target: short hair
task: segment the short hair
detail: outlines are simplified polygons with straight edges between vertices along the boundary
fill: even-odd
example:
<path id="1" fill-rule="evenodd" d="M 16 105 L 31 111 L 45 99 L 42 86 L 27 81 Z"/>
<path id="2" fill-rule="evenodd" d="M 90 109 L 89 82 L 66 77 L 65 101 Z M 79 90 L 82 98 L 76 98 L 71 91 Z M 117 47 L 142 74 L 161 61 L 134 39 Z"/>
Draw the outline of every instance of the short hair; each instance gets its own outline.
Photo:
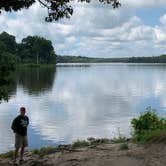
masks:
<path id="1" fill-rule="evenodd" d="M 26 108 L 24 107 L 20 107 L 20 111 L 26 111 Z"/>

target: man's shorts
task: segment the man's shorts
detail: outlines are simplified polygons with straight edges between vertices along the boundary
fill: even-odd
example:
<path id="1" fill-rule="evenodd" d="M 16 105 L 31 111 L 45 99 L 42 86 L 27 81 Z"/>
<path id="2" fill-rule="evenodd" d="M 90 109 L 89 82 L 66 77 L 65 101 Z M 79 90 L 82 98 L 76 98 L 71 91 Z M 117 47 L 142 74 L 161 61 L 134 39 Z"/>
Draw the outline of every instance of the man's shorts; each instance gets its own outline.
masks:
<path id="1" fill-rule="evenodd" d="M 16 133 L 15 136 L 15 146 L 16 148 L 27 147 L 28 145 L 28 143 L 27 136 L 22 136 Z"/>

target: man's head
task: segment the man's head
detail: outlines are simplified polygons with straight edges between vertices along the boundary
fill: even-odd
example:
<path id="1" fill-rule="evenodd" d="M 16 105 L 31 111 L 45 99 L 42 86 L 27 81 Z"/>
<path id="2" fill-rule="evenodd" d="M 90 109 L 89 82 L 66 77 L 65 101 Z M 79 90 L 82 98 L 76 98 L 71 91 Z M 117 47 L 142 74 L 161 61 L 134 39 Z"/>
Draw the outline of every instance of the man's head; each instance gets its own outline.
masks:
<path id="1" fill-rule="evenodd" d="M 21 116 L 25 116 L 26 110 L 26 108 L 25 107 L 21 107 L 20 110 L 20 114 Z"/>

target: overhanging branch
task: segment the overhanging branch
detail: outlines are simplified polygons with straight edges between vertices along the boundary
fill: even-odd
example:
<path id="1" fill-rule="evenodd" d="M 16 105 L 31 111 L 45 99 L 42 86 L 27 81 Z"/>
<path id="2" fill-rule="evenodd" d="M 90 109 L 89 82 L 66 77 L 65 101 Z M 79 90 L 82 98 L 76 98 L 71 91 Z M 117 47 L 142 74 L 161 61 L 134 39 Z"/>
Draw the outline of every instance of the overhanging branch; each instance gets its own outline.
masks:
<path id="1" fill-rule="evenodd" d="M 45 21 L 50 22 L 54 20 L 58 20 L 62 18 L 70 18 L 73 13 L 73 8 L 70 3 L 71 2 L 73 1 L 90 3 L 93 0 L 1 0 L 0 3 L 0 10 L 4 10 L 8 12 L 9 11 L 17 11 L 22 9 L 23 8 L 28 8 L 34 3 L 37 1 L 48 10 L 48 15 L 45 19 Z M 121 5 L 119 1 L 120 0 L 95 0 L 98 1 L 100 3 L 106 4 L 110 4 L 113 8 L 117 8 Z"/>

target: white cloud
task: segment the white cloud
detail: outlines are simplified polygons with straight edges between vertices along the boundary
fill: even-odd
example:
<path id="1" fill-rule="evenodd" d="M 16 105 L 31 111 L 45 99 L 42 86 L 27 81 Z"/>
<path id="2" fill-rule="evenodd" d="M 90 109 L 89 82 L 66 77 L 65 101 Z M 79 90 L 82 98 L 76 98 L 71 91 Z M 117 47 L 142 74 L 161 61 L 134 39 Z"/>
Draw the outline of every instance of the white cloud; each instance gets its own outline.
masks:
<path id="1" fill-rule="evenodd" d="M 150 7 L 161 6 L 166 5 L 166 1 L 164 0 L 121 0 L 121 3 L 126 6 L 137 7 L 135 8 L 144 7 Z"/>
<path id="2" fill-rule="evenodd" d="M 53 42 L 55 49 L 58 54 L 72 55 L 95 56 L 115 57 L 116 56 L 136 56 L 140 55 L 145 56 L 154 55 L 158 55 L 166 52 L 165 46 L 166 40 L 166 15 L 161 16 L 159 19 L 161 24 L 154 27 L 145 25 L 141 19 L 135 16 L 134 7 L 153 7 L 162 5 L 166 2 L 161 0 L 159 1 L 151 0 L 145 1 L 127 0 L 123 0 L 124 5 L 119 9 L 115 10 L 111 9 L 108 5 L 90 4 L 74 4 L 74 14 L 70 20 L 62 20 L 58 22 L 52 23 L 45 23 L 44 18 L 47 14 L 46 9 L 41 8 L 38 4 L 33 5 L 29 10 L 23 10 L 13 14 L 3 13 L 0 17 L 0 32 L 5 31 L 17 36 L 17 41 L 22 41 L 20 40 L 28 35 L 40 35 L 49 39 Z"/>
<path id="3" fill-rule="evenodd" d="M 160 16 L 160 20 L 161 24 L 166 25 L 166 14 L 161 17 Z"/>

